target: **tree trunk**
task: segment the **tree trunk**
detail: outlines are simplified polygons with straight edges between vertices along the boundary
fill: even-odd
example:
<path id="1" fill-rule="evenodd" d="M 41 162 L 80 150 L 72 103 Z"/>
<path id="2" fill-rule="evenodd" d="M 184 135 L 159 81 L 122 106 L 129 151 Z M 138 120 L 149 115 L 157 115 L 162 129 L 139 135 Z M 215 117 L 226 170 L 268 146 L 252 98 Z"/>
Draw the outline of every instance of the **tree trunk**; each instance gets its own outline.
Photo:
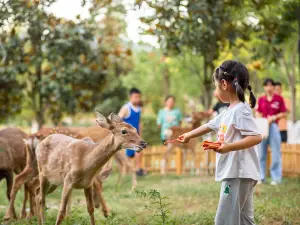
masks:
<path id="1" fill-rule="evenodd" d="M 291 118 L 293 123 L 295 123 L 297 121 L 296 114 L 296 87 L 295 85 L 291 85 L 290 89 L 291 87 Z"/>
<path id="2" fill-rule="evenodd" d="M 35 112 L 36 118 L 38 125 L 38 129 L 40 129 L 44 123 L 45 121 L 44 116 L 43 103 L 41 89 L 42 83 L 41 85 L 42 79 L 42 57 L 43 59 L 42 50 L 42 45 L 40 36 L 39 38 L 36 38 L 35 46 L 37 46 L 35 48 L 37 56 L 41 59 L 39 63 L 36 66 L 36 79 L 34 83 L 35 89 L 35 94 L 34 92 L 35 97 L 35 101 L 37 101 L 35 104 Z"/>
<path id="3" fill-rule="evenodd" d="M 291 92 L 291 118 L 293 122 L 294 123 L 295 123 L 297 118 L 296 117 L 296 72 L 295 68 L 297 63 L 296 62 L 295 58 L 296 58 L 297 51 L 293 51 L 295 52 L 293 53 L 290 61 L 291 61 L 291 65 L 289 66 L 288 62 L 285 58 L 284 53 L 281 61 L 281 66 L 284 67 L 287 75 Z"/>
<path id="4" fill-rule="evenodd" d="M 298 67 L 299 79 L 300 81 L 300 7 L 298 4 L 297 13 L 298 29 Z"/>
<path id="5" fill-rule="evenodd" d="M 212 102 L 212 95 L 213 97 L 212 90 L 212 75 L 214 68 L 213 64 L 207 61 L 206 55 L 204 55 L 204 85 L 204 90 L 203 103 L 204 107 L 206 110 L 210 109 Z"/>
<path id="6" fill-rule="evenodd" d="M 165 97 L 169 95 L 170 93 L 170 77 L 169 70 L 167 65 L 165 65 L 165 67 L 163 71 L 163 81 L 164 95 Z"/>

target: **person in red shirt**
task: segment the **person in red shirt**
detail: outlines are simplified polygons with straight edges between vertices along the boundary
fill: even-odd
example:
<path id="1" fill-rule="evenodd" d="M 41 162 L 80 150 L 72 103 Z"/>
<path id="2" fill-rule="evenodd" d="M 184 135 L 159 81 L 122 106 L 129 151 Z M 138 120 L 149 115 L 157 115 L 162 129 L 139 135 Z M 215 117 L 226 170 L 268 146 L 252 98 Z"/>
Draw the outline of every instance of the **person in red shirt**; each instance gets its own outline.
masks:
<path id="1" fill-rule="evenodd" d="M 267 118 L 269 122 L 269 134 L 268 138 L 264 140 L 260 145 L 260 163 L 261 179 L 261 183 L 265 183 L 266 171 L 266 165 L 268 145 L 270 144 L 272 152 L 272 164 L 270 169 L 272 180 L 271 184 L 276 185 L 280 183 L 282 178 L 282 170 L 281 147 L 281 137 L 278 125 L 278 120 L 286 115 L 286 108 L 284 103 L 284 99 L 279 95 L 275 94 L 275 82 L 269 78 L 264 81 L 264 85 L 265 95 L 259 98 L 257 112 L 257 116 Z"/>

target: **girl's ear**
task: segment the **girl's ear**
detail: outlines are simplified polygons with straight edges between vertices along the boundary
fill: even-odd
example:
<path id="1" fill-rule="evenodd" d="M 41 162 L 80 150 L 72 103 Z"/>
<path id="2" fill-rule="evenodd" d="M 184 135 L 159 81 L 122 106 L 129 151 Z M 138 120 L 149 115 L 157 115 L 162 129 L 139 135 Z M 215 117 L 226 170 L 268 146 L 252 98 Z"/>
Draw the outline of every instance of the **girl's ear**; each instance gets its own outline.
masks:
<path id="1" fill-rule="evenodd" d="M 223 78 L 220 82 L 220 88 L 222 91 L 226 91 L 228 88 L 228 82 L 224 79 Z"/>

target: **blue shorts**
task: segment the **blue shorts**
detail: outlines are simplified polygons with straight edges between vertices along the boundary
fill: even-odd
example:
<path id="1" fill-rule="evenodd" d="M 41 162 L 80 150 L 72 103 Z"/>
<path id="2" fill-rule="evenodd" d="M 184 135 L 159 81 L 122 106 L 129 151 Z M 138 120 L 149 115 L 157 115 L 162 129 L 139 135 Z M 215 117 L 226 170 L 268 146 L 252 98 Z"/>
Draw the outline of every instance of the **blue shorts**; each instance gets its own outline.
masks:
<path id="1" fill-rule="evenodd" d="M 130 158 L 133 158 L 135 155 L 135 151 L 130 149 L 126 149 L 126 156 Z"/>

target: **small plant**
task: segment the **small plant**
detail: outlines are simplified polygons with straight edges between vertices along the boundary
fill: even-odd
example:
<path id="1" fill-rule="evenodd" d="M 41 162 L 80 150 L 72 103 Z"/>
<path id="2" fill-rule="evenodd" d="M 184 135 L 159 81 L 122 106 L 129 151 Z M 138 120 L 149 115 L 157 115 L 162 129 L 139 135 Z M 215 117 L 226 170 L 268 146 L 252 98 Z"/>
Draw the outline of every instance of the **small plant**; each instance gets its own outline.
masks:
<path id="1" fill-rule="evenodd" d="M 118 221 L 117 214 L 115 211 L 111 211 L 110 215 L 107 217 L 105 224 L 109 225 L 113 225 L 120 224 L 120 221 Z"/>
<path id="2" fill-rule="evenodd" d="M 144 208 L 152 212 L 154 215 L 155 216 L 161 219 L 161 223 L 158 223 L 163 225 L 170 224 L 171 224 L 171 222 L 169 218 L 170 209 L 169 208 L 170 203 L 169 203 L 165 201 L 169 198 L 165 196 L 162 196 L 158 190 L 152 189 L 146 191 L 142 190 L 139 190 L 135 189 L 135 195 L 139 197 L 146 198 L 148 198 L 150 200 L 149 204 L 146 204 Z"/>

